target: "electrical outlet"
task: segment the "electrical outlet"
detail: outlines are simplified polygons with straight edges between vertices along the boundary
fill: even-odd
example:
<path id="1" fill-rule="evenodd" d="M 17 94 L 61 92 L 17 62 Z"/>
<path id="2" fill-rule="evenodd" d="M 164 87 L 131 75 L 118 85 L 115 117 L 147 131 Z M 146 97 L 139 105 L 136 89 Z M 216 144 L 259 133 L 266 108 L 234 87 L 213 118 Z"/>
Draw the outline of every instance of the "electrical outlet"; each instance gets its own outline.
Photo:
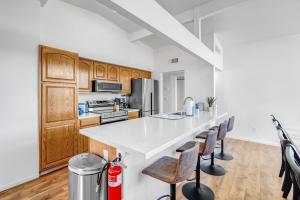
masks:
<path id="1" fill-rule="evenodd" d="M 103 152 L 103 156 L 105 160 L 108 160 L 109 156 L 109 152 L 108 151 L 104 149 Z"/>

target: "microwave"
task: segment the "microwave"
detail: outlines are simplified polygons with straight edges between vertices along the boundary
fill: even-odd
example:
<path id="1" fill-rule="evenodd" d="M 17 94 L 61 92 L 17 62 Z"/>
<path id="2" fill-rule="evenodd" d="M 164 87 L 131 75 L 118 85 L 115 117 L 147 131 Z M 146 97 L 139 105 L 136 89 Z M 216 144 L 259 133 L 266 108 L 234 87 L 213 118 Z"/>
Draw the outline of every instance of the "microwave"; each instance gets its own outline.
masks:
<path id="1" fill-rule="evenodd" d="M 94 80 L 93 83 L 93 92 L 121 92 L 122 90 L 122 83 L 118 82 L 109 81 L 103 80 Z"/>

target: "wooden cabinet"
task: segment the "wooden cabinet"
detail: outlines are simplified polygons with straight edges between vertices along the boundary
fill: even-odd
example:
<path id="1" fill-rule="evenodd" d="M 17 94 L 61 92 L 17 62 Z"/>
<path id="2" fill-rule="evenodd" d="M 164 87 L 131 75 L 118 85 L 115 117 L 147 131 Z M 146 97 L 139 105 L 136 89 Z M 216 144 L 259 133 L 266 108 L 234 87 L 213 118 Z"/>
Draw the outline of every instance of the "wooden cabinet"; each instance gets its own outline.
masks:
<path id="1" fill-rule="evenodd" d="M 110 64 L 108 64 L 107 69 L 107 80 L 112 81 L 119 81 L 120 70 L 119 66 L 114 65 Z"/>
<path id="2" fill-rule="evenodd" d="M 144 78 L 151 79 L 151 72 L 147 71 L 141 71 L 140 74 L 141 78 Z"/>
<path id="3" fill-rule="evenodd" d="M 100 125 L 100 117 L 90 117 L 92 118 L 87 118 L 81 119 L 79 120 L 79 124 L 80 128 L 86 128 Z M 85 136 L 79 134 L 78 137 L 78 153 L 89 152 L 89 138 Z"/>
<path id="4" fill-rule="evenodd" d="M 129 120 L 138 118 L 139 116 L 139 112 L 128 112 L 128 118 Z"/>
<path id="5" fill-rule="evenodd" d="M 75 155 L 77 151 L 77 93 L 75 84 L 57 83 L 42 83 L 41 90 L 41 138 L 40 136 L 41 154 L 40 159 L 41 171 L 54 167 L 65 164 L 67 164 L 68 159 Z"/>
<path id="6" fill-rule="evenodd" d="M 70 120 L 75 120 L 77 117 L 77 93 L 75 84 L 47 83 L 42 83 L 42 89 L 41 93 L 42 97 L 42 122 L 46 124 L 50 123 L 59 122 Z"/>
<path id="7" fill-rule="evenodd" d="M 150 79 L 151 77 L 151 73 L 150 71 L 146 71 L 134 69 L 132 69 L 131 76 L 133 78 L 146 78 Z"/>
<path id="8" fill-rule="evenodd" d="M 41 169 L 47 169 L 61 165 L 66 164 L 71 157 L 76 154 L 77 150 L 76 148 L 77 144 L 76 123 L 72 122 L 67 124 L 48 126 L 43 128 L 42 133 L 41 148 L 42 152 L 41 163 Z"/>
<path id="9" fill-rule="evenodd" d="M 40 116 L 40 173 L 54 168 L 66 165 L 69 159 L 77 153 L 78 149 L 78 133 L 77 110 L 77 84 L 78 78 L 77 76 L 79 59 L 78 54 L 66 51 L 48 47 L 40 46 Z"/>
<path id="10" fill-rule="evenodd" d="M 92 87 L 93 69 L 93 62 L 89 60 L 81 59 L 79 60 L 78 69 L 78 91 L 83 92 L 90 92 L 92 91 Z"/>
<path id="11" fill-rule="evenodd" d="M 140 70 L 132 69 L 131 72 L 131 77 L 132 79 L 136 78 L 140 78 L 141 76 Z"/>
<path id="12" fill-rule="evenodd" d="M 76 79 L 78 62 L 78 54 L 44 46 L 40 46 L 40 54 L 41 76 L 41 81 L 44 82 L 59 82 L 72 83 L 76 83 Z"/>
<path id="13" fill-rule="evenodd" d="M 94 79 L 106 80 L 107 78 L 107 65 L 106 63 L 98 62 L 94 62 L 93 66 L 94 70 L 93 72 L 94 74 Z"/>
<path id="14" fill-rule="evenodd" d="M 122 93 L 125 94 L 130 94 L 131 92 L 131 69 L 122 67 L 120 69 L 120 81 L 122 84 Z"/>

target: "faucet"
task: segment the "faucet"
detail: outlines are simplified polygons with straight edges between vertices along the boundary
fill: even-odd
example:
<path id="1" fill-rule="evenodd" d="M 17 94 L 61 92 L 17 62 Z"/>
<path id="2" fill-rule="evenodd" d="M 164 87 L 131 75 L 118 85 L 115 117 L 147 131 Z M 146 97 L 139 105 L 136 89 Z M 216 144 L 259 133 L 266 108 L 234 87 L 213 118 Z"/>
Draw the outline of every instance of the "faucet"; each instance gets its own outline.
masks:
<path id="1" fill-rule="evenodd" d="M 184 100 L 183 106 L 185 106 L 185 104 L 187 100 L 192 100 L 193 102 L 193 98 L 191 97 L 186 97 Z"/>

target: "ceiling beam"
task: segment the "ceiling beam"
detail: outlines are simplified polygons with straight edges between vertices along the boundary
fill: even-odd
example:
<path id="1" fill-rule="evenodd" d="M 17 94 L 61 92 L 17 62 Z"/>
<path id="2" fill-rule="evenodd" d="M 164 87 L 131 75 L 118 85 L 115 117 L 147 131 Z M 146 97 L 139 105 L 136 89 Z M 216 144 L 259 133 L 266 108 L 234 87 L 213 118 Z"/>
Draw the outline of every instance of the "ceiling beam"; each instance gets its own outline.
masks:
<path id="1" fill-rule="evenodd" d="M 129 34 L 129 39 L 132 43 L 133 42 L 140 40 L 149 36 L 153 35 L 153 33 L 144 28 L 143 28 L 139 30 Z M 182 24 L 183 24 L 194 21 L 193 20 L 193 16 L 194 14 L 193 10 L 188 10 L 186 11 L 181 13 L 175 16 L 176 19 Z"/>
<path id="2" fill-rule="evenodd" d="M 146 29 L 141 29 L 137 31 L 130 34 L 129 33 L 128 39 L 129 37 L 129 41 L 134 42 L 140 40 L 149 36 L 153 35 L 154 34 Z"/>
<path id="3" fill-rule="evenodd" d="M 221 0 L 223 1 L 217 0 L 213 0 L 209 2 L 200 6 L 194 8 L 183 12 L 174 16 L 181 24 L 185 24 L 194 21 L 194 30 L 198 28 L 196 27 L 199 26 L 199 18 L 203 19 L 217 14 L 233 6 L 247 0 Z M 133 42 L 144 38 L 152 35 L 154 34 L 145 29 L 142 29 L 137 31 L 130 34 L 129 38 L 134 38 L 134 40 L 130 40 Z M 146 30 L 148 34 L 141 35 L 138 33 L 141 32 L 146 32 Z M 199 32 L 198 31 L 194 32 L 197 33 L 194 35 L 198 36 Z M 138 35 L 141 37 L 135 37 Z"/>
<path id="4" fill-rule="evenodd" d="M 165 39 L 173 44 L 197 57 L 202 59 L 213 65 L 217 64 L 214 53 L 197 38 L 191 33 L 179 22 L 169 13 L 163 8 L 154 0 L 132 0 L 128 1 L 120 0 L 96 0 L 113 9 L 123 16 L 132 20 L 158 36 Z"/>

